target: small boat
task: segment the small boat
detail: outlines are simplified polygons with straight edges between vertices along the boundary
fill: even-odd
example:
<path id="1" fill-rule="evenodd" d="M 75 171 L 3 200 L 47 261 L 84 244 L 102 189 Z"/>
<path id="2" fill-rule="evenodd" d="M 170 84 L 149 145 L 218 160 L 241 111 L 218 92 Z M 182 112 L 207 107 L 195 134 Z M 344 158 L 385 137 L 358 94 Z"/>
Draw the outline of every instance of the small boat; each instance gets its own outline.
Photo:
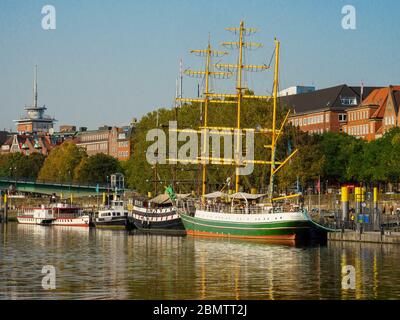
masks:
<path id="1" fill-rule="evenodd" d="M 17 215 L 17 219 L 18 223 L 23 224 L 46 225 L 51 225 L 51 224 L 55 219 L 54 215 L 53 208 L 42 205 L 43 206 L 41 206 L 37 208 L 25 208 L 21 213 Z"/>
<path id="2" fill-rule="evenodd" d="M 129 214 L 129 224 L 140 230 L 184 230 L 184 227 L 176 208 L 173 205 L 168 195 L 166 194 L 161 194 L 154 198 L 149 200 L 135 200 L 132 211 Z M 191 194 L 176 195 L 180 199 L 189 197 Z"/>
<path id="3" fill-rule="evenodd" d="M 43 205 L 37 208 L 28 208 L 24 209 L 22 213 L 17 216 L 17 219 L 20 224 L 51 225 L 60 226 L 70 226 L 89 227 L 90 221 L 90 216 L 82 214 L 82 210 L 78 207 L 77 207 L 63 203 L 55 203 L 48 206 Z"/>
<path id="4" fill-rule="evenodd" d="M 62 226 L 87 227 L 91 226 L 90 225 L 91 219 L 89 215 L 84 215 L 81 208 L 66 204 L 58 203 L 53 206 L 53 213 L 55 218 L 52 222 L 51 225 Z"/>
<path id="5" fill-rule="evenodd" d="M 111 206 L 103 210 L 99 210 L 94 219 L 94 223 L 96 227 L 104 227 L 123 228 L 127 228 L 128 218 L 128 212 L 125 208 L 123 200 L 111 200 Z"/>

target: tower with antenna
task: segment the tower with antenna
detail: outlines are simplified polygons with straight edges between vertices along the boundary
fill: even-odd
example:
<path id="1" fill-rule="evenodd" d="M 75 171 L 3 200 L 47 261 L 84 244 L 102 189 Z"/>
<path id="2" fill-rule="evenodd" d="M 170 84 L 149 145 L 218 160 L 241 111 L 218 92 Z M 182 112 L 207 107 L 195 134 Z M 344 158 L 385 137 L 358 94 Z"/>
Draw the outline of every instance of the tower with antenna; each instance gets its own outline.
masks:
<path id="1" fill-rule="evenodd" d="M 24 106 L 25 114 L 15 121 L 17 128 L 18 133 L 30 134 L 47 133 L 52 129 L 54 125 L 55 119 L 44 114 L 47 109 L 44 105 L 40 107 L 38 104 L 38 67 L 39 66 L 35 65 L 34 70 L 33 93 L 33 104 L 30 106 Z"/>

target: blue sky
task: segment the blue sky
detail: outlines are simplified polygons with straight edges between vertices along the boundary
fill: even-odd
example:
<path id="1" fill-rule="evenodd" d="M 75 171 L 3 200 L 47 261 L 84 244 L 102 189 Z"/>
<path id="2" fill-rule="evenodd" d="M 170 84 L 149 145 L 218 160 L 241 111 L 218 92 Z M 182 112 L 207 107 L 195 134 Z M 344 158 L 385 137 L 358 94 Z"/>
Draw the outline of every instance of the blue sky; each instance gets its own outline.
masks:
<path id="1" fill-rule="evenodd" d="M 400 84 L 400 64 L 398 59 L 400 50 L 399 19 L 400 2 L 396 0 L 368 1 L 356 0 L 245 0 L 194 1 L 190 0 L 101 0 L 48 0 L 44 1 L 0 0 L 0 129 L 15 128 L 12 120 L 18 118 L 24 106 L 32 103 L 33 64 L 39 64 L 39 103 L 49 107 L 48 113 L 59 120 L 58 124 L 71 124 L 93 128 L 104 124 L 121 125 L 129 123 L 132 117 L 138 118 L 157 107 L 172 107 L 175 85 L 179 70 L 179 59 L 183 58 L 185 68 L 199 69 L 204 61 L 190 55 L 188 50 L 205 47 L 210 32 L 212 44 L 220 49 L 219 42 L 234 40 L 234 36 L 223 28 L 238 25 L 243 18 L 248 26 L 261 29 L 251 40 L 265 43 L 263 48 L 249 53 L 246 59 L 253 64 L 269 62 L 273 49 L 273 40 L 276 35 L 281 42 L 281 89 L 295 84 L 314 85 L 318 88 L 345 83 L 358 86 L 362 80 L 367 85 Z M 261 95 L 271 91 L 271 70 L 261 74 L 250 74 L 247 79 L 249 86 Z M 54 5 L 57 15 L 57 30 L 46 31 L 41 28 L 42 8 L 46 4 Z M 341 25 L 341 8 L 348 3 L 356 8 L 357 30 L 344 30 Z M 198 79 L 184 78 L 184 96 L 196 96 Z M 229 92 L 235 87 L 232 80 L 215 81 L 215 90 Z M 235 62 L 235 51 L 223 61 Z"/>

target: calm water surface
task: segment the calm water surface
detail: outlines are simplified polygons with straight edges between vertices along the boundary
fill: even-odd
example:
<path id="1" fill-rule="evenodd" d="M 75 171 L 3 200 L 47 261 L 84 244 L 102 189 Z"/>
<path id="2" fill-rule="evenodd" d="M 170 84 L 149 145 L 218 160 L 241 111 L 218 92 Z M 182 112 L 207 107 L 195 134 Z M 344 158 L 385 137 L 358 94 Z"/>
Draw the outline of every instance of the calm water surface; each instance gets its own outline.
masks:
<path id="1" fill-rule="evenodd" d="M 325 246 L 301 247 L 285 244 L 271 244 L 247 241 L 139 234 L 129 235 L 123 231 L 21 225 L 12 223 L 0 226 L 0 299 L 400 299 L 400 246 L 386 245 L 339 243 L 329 243 Z M 356 270 L 356 290 L 341 290 L 341 271 L 343 265 L 353 265 Z M 55 291 L 42 290 L 42 268 L 46 265 L 53 265 L 57 271 Z"/>

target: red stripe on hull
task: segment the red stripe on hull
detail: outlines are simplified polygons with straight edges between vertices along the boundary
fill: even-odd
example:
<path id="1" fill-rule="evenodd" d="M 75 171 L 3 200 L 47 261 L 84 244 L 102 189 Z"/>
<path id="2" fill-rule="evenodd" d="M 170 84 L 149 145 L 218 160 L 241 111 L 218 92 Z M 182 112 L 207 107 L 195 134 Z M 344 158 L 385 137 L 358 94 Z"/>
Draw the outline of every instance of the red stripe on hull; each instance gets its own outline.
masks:
<path id="1" fill-rule="evenodd" d="M 186 230 L 187 235 L 195 236 L 212 237 L 234 238 L 249 239 L 256 239 L 277 240 L 293 240 L 297 239 L 295 234 L 289 235 L 281 235 L 259 236 L 245 236 L 239 235 L 223 234 L 219 234 L 210 232 L 200 231 L 190 230 Z"/>
<path id="2" fill-rule="evenodd" d="M 58 226 L 65 226 L 80 227 L 89 227 L 89 225 L 87 224 L 53 224 L 51 225 Z"/>

